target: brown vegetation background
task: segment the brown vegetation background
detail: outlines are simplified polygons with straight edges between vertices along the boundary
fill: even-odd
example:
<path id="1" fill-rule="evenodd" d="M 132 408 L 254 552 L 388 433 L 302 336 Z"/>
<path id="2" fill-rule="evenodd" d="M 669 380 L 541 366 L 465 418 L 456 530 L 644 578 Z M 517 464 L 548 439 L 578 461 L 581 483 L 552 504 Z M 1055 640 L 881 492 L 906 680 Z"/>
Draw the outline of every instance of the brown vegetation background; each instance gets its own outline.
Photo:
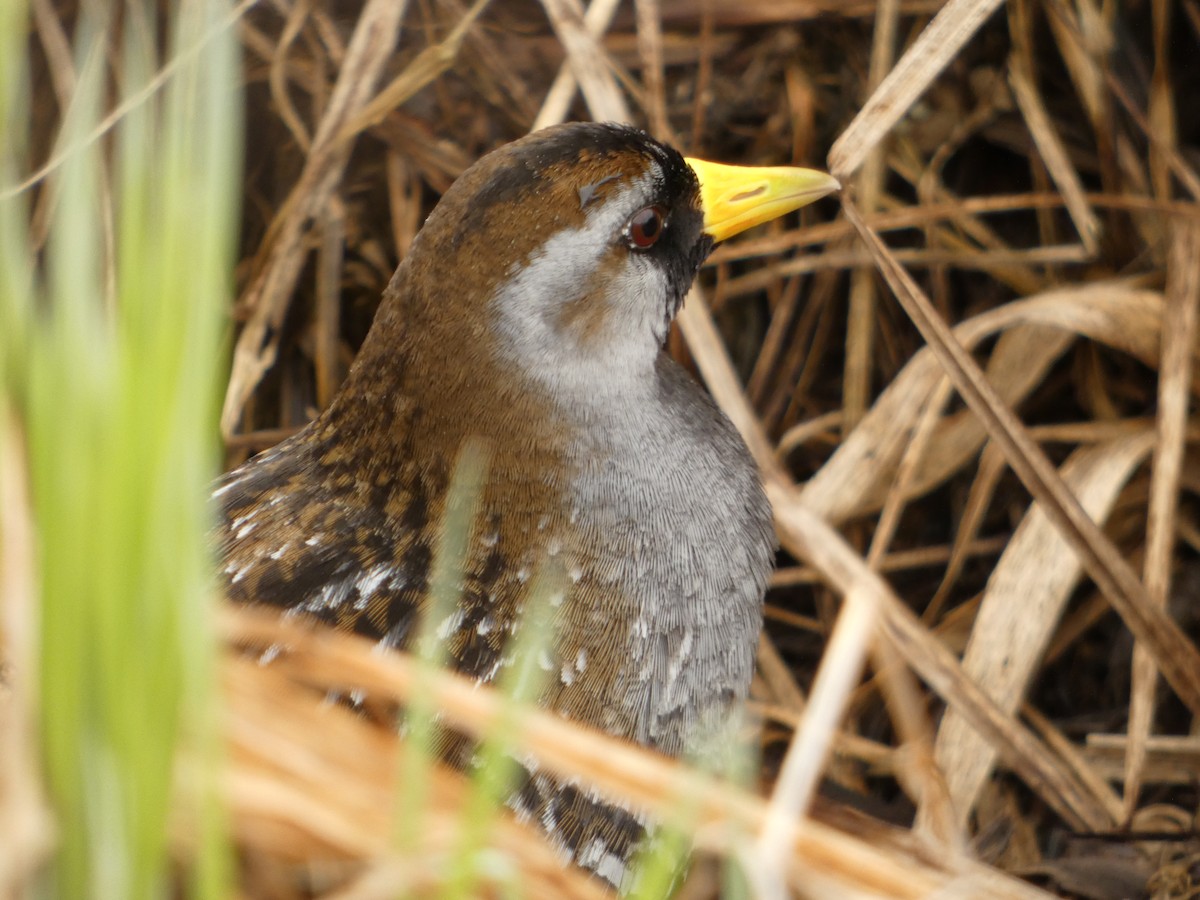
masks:
<path id="1" fill-rule="evenodd" d="M 741 856 L 763 887 L 821 897 L 1015 896 L 1184 897 L 1200 894 L 1197 783 L 1200 779 L 1200 528 L 1197 524 L 1196 307 L 1200 294 L 1199 3 L 1093 0 L 879 0 L 594 0 L 585 16 L 577 1 L 273 0 L 237 8 L 245 53 L 246 183 L 231 374 L 222 423 L 231 465 L 300 427 L 332 397 L 366 332 L 383 288 L 439 194 L 479 155 L 538 126 L 565 119 L 629 119 L 693 155 L 726 162 L 830 167 L 846 193 L 731 242 L 713 253 L 671 341 L 746 435 L 768 482 L 783 547 L 770 594 L 753 704 L 763 723 L 759 793 L 744 792 L 531 713 L 518 718 L 517 739 L 546 761 L 657 810 L 691 797 L 696 843 L 711 854 Z M 406 700 L 413 678 L 405 659 L 383 659 L 354 642 L 236 613 L 224 623 L 234 645 L 291 647 L 271 668 L 228 658 L 233 819 L 246 895 L 360 897 L 438 885 L 463 787 L 447 773 L 434 780 L 438 812 L 420 855 L 397 854 L 388 842 L 395 739 L 387 730 L 315 701 L 329 688 L 362 687 L 381 702 Z M 494 837 L 536 896 L 593 895 L 525 831 L 507 824 Z M 451 721 L 477 732 L 496 717 L 493 699 L 445 678 L 433 693 Z M 716 894 L 714 867 L 698 863 L 683 890 L 688 898 Z M 52 69 L 55 25 L 40 17 L 40 43 Z"/>

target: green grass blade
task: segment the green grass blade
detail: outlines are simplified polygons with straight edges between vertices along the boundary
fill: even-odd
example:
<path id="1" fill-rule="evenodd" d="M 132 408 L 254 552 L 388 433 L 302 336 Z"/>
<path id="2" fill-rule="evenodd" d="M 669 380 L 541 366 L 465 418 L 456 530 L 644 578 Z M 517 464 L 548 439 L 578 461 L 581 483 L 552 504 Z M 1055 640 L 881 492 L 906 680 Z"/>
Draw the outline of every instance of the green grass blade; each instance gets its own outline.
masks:
<path id="1" fill-rule="evenodd" d="M 46 897 L 159 897 L 173 892 L 167 841 L 176 760 L 185 741 L 200 776 L 191 796 L 198 857 L 193 895 L 214 898 L 228 895 L 227 857 L 215 792 L 214 597 L 207 546 L 209 484 L 216 470 L 215 423 L 225 311 L 230 293 L 240 152 L 237 37 L 224 25 L 227 3 L 195 0 L 174 7 L 169 53 L 182 59 L 164 88 L 132 107 L 115 128 L 115 150 L 87 139 L 98 123 L 114 57 L 131 94 L 160 69 L 153 4 L 126 6 L 124 38 L 114 52 L 105 5 L 84 7 L 75 26 L 77 85 L 57 137 L 58 147 L 72 147 L 44 187 L 55 197 L 42 280 L 32 275 L 26 198 L 6 189 L 28 165 L 22 154 L 30 120 L 23 101 L 21 47 L 8 46 L 8 35 L 27 35 L 26 11 L 5 7 L 0 51 L 0 120 L 11 127 L 0 151 L 0 259 L 14 262 L 0 281 L 2 386 L 27 427 L 41 606 L 40 687 L 41 736 L 45 770 L 59 826 L 59 851 L 42 887 Z"/>

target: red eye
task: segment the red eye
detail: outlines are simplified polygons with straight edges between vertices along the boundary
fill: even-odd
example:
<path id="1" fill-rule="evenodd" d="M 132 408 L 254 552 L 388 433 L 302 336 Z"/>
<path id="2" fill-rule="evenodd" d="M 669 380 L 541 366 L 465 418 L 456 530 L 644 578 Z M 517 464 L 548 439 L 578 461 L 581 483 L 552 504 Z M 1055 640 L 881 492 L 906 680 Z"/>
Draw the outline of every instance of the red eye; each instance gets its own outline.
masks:
<path id="1" fill-rule="evenodd" d="M 632 217 L 628 225 L 627 230 L 630 246 L 636 249 L 644 250 L 650 248 L 658 241 L 662 234 L 665 226 L 665 212 L 660 206 L 650 206 L 639 211 Z"/>

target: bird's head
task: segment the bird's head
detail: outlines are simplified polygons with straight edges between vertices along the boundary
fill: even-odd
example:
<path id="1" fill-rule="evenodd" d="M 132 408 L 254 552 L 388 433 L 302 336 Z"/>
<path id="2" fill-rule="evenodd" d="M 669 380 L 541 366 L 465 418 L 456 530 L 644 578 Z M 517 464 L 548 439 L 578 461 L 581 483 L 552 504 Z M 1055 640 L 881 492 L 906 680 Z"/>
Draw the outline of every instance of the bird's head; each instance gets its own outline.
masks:
<path id="1" fill-rule="evenodd" d="M 541 130 L 483 157 L 448 190 L 413 244 L 406 277 L 417 286 L 422 319 L 438 332 L 444 327 L 458 335 L 453 353 L 470 355 L 470 341 L 488 345 L 490 354 L 551 388 L 596 390 L 598 382 L 616 388 L 651 371 L 673 318 L 699 268 L 715 242 L 804 205 L 838 188 L 836 180 L 820 172 L 793 168 L 743 168 L 691 160 L 636 129 L 612 124 L 578 123 Z"/>

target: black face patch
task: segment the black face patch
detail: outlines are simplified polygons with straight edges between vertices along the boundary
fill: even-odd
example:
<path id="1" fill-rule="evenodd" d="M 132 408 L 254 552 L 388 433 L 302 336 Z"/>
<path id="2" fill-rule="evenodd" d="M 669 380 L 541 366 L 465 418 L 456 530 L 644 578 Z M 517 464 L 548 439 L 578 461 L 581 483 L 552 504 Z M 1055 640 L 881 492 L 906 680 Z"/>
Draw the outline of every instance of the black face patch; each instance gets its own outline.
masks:
<path id="1" fill-rule="evenodd" d="M 700 205 L 698 178 L 679 152 L 637 129 L 609 123 L 574 123 L 535 133 L 514 145 L 528 151 L 518 154 L 545 170 L 589 156 L 596 159 L 609 155 L 632 154 L 651 161 L 657 176 L 653 195 L 646 200 L 667 210 L 666 229 L 654 246 L 642 252 L 666 273 L 668 285 L 668 307 L 664 312 L 667 319 L 673 318 L 705 258 L 715 244 L 703 231 L 703 212 Z M 579 190 L 581 208 L 594 201 L 599 188 L 619 175 L 613 175 Z"/>

